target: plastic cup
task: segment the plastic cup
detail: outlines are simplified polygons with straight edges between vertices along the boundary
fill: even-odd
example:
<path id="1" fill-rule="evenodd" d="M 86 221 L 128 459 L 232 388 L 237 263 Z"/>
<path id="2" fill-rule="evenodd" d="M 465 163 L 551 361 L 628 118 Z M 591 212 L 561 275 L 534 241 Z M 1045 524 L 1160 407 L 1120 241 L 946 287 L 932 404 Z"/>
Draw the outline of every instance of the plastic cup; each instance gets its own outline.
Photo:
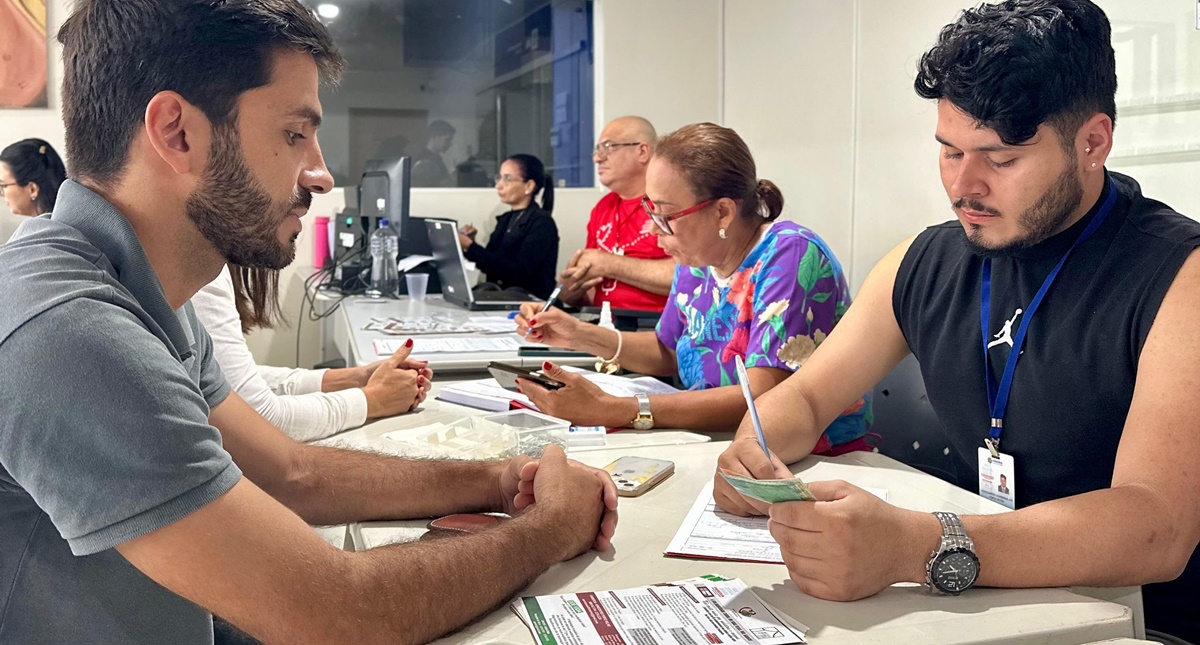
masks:
<path id="1" fill-rule="evenodd" d="M 407 273 L 405 276 L 408 295 L 411 299 L 418 300 L 424 300 L 426 295 L 429 275 L 425 273 Z"/>

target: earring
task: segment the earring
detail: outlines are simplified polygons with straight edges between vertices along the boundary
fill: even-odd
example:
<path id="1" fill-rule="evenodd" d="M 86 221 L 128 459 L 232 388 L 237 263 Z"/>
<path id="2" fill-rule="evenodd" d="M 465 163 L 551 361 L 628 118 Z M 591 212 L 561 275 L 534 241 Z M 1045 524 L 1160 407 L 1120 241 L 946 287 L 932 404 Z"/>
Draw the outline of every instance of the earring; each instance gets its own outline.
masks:
<path id="1" fill-rule="evenodd" d="M 725 228 L 721 228 L 720 230 L 719 228 L 719 236 L 721 240 L 727 239 L 726 232 Z"/>
<path id="2" fill-rule="evenodd" d="M 1086 148 L 1085 149 L 1085 154 L 1090 154 L 1092 148 L 1088 147 Z"/>
<path id="3" fill-rule="evenodd" d="M 1097 167 L 1097 163 L 1096 162 L 1092 162 L 1091 164 L 1091 168 L 1093 168 L 1093 169 Z"/>

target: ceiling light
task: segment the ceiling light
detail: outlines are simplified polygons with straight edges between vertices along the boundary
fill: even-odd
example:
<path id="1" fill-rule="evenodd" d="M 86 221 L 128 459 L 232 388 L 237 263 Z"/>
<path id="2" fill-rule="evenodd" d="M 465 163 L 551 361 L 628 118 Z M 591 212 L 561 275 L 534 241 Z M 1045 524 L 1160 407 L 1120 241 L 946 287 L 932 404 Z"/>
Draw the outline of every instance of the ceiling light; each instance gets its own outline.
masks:
<path id="1" fill-rule="evenodd" d="M 327 19 L 335 19 L 340 13 L 340 9 L 337 5 L 329 3 L 324 3 L 317 6 L 317 12 L 320 17 Z"/>

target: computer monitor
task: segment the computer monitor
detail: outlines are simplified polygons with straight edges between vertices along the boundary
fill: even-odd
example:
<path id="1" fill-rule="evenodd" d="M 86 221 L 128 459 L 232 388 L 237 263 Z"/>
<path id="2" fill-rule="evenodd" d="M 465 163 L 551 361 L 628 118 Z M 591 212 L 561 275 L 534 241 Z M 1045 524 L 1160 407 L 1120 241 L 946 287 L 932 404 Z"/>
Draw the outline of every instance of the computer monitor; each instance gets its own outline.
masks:
<path id="1" fill-rule="evenodd" d="M 363 217 L 369 218 L 368 234 L 375 229 L 379 218 L 387 218 L 392 228 L 402 240 L 407 232 L 410 206 L 411 158 L 406 157 L 367 161 L 360 183 L 359 200 L 359 210 Z"/>

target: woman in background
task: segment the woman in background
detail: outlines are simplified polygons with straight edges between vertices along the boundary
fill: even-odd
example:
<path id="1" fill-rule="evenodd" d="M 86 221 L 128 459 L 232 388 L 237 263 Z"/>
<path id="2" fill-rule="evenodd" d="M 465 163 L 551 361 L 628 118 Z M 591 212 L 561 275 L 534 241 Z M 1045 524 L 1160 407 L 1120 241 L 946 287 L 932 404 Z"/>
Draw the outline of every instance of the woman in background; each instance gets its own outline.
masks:
<path id="1" fill-rule="evenodd" d="M 10 211 L 17 215 L 35 216 L 53 211 L 60 184 L 66 179 L 65 166 L 57 153 L 50 144 L 41 139 L 25 139 L 0 150 L 0 191 Z"/>
<path id="2" fill-rule="evenodd" d="M 502 202 L 510 207 L 510 211 L 498 216 L 497 224 L 485 247 L 474 242 L 475 228 L 466 226 L 459 237 L 466 259 L 474 262 L 485 275 L 486 280 L 500 289 L 519 289 L 542 299 L 548 297 L 555 284 L 559 239 L 556 225 L 551 216 L 553 205 L 553 188 L 550 177 L 537 157 L 525 154 L 516 154 L 505 160 L 496 179 L 496 189 Z M 540 193 L 542 197 L 540 207 L 535 200 Z"/>

